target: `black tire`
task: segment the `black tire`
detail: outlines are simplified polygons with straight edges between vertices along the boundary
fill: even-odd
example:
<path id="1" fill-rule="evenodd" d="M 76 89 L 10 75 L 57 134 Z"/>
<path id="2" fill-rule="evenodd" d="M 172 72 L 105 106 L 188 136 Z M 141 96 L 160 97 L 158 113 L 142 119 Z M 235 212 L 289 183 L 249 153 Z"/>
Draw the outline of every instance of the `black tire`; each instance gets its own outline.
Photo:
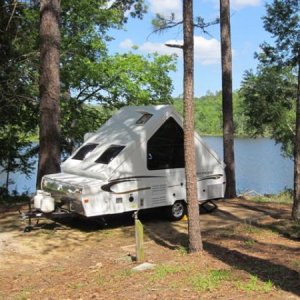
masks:
<path id="1" fill-rule="evenodd" d="M 31 232 L 32 228 L 31 226 L 27 226 L 25 227 L 23 232 L 26 233 L 27 233 Z"/>
<path id="2" fill-rule="evenodd" d="M 167 212 L 169 220 L 174 221 L 178 221 L 182 219 L 186 213 L 186 203 L 183 201 L 176 201 L 172 206 L 168 206 L 167 208 Z"/>

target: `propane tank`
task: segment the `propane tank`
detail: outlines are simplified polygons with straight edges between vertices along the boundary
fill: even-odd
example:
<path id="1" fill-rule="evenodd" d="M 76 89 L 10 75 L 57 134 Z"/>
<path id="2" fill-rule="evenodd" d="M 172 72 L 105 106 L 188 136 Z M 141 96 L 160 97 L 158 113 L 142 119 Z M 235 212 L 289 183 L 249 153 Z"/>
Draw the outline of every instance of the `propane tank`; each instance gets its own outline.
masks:
<path id="1" fill-rule="evenodd" d="M 41 209 L 41 200 L 43 197 L 44 192 L 41 190 L 37 190 L 36 195 L 34 197 L 34 208 L 37 209 Z"/>
<path id="2" fill-rule="evenodd" d="M 41 205 L 40 210 L 45 213 L 50 213 L 54 211 L 55 209 L 55 199 L 48 193 L 44 193 L 44 194 L 41 200 Z"/>

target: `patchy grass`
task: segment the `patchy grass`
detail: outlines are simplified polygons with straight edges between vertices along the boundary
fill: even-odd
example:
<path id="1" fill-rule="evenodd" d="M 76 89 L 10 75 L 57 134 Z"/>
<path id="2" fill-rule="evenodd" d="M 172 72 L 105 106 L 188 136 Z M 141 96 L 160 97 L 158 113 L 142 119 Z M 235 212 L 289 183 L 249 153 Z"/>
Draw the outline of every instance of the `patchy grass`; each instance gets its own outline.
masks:
<path id="1" fill-rule="evenodd" d="M 69 283 L 68 286 L 70 288 L 74 290 L 79 290 L 83 288 L 83 286 L 84 288 L 86 284 L 85 284 L 81 282 L 71 282 L 73 283 Z"/>
<path id="2" fill-rule="evenodd" d="M 217 235 L 220 237 L 226 238 L 230 238 L 236 234 L 235 229 L 234 227 L 231 227 L 227 228 L 223 228 L 218 230 Z"/>
<path id="3" fill-rule="evenodd" d="M 31 294 L 32 296 L 33 289 L 30 287 L 25 287 L 27 288 L 23 288 L 18 294 L 13 297 L 14 300 L 25 300 L 30 299 Z M 4 297 L 3 299 L 5 299 Z"/>
<path id="4" fill-rule="evenodd" d="M 300 238 L 300 223 L 296 222 L 295 222 L 288 224 L 291 225 L 286 227 L 288 228 L 286 228 L 288 232 L 290 237 L 298 239 Z"/>
<path id="5" fill-rule="evenodd" d="M 123 269 L 121 270 L 115 274 L 115 276 L 116 278 L 121 279 L 129 277 L 133 275 L 134 274 L 136 273 L 131 269 Z"/>
<path id="6" fill-rule="evenodd" d="M 299 274 L 300 277 L 300 259 L 298 260 L 292 260 L 291 263 L 292 266 Z"/>
<path id="7" fill-rule="evenodd" d="M 182 255 L 187 255 L 188 253 L 188 249 L 185 247 L 181 245 L 180 245 L 176 247 L 176 252 L 177 250 L 179 254 Z"/>
<path id="8" fill-rule="evenodd" d="M 244 243 L 247 248 L 251 248 L 255 245 L 256 241 L 253 239 L 249 239 L 244 242 Z"/>
<path id="9" fill-rule="evenodd" d="M 157 281 L 165 279 L 168 275 L 175 274 L 177 273 L 186 271 L 188 269 L 185 265 L 185 267 L 177 265 L 172 265 L 163 264 L 159 265 L 155 268 L 153 273 L 151 275 L 150 280 L 153 281 Z"/>
<path id="10" fill-rule="evenodd" d="M 292 190 L 288 189 L 285 190 L 278 194 L 264 195 L 257 195 L 249 198 L 249 200 L 260 203 L 270 203 L 287 204 L 291 204 L 293 201 L 293 194 Z"/>
<path id="11" fill-rule="evenodd" d="M 279 234 L 292 239 L 299 240 L 300 238 L 300 223 L 289 220 L 283 219 L 285 220 L 280 220 L 279 222 L 275 222 L 269 225 L 268 226 L 268 231 L 278 235 Z"/>
<path id="12" fill-rule="evenodd" d="M 204 274 L 202 273 L 198 274 L 192 278 L 192 287 L 198 291 L 211 291 L 217 289 L 220 285 L 222 281 L 226 281 L 230 280 L 231 274 L 231 270 L 224 269 L 221 269 L 217 270 L 210 270 L 208 274 Z"/>
<path id="13" fill-rule="evenodd" d="M 244 291 L 249 292 L 261 292 L 268 293 L 274 289 L 274 285 L 272 281 L 270 280 L 269 280 L 266 282 L 261 282 L 258 278 L 258 277 L 254 275 L 250 275 L 250 277 L 248 281 L 247 282 L 243 282 L 239 281 L 236 283 L 237 288 Z"/>
<path id="14" fill-rule="evenodd" d="M 250 234 L 248 235 L 258 234 L 262 232 L 262 229 L 259 228 L 255 226 L 248 224 L 242 224 L 238 225 L 235 229 L 235 232 L 237 233 Z"/>
<path id="15" fill-rule="evenodd" d="M 106 280 L 105 281 L 105 276 L 103 276 L 103 274 L 98 273 L 97 275 L 96 273 L 95 280 L 96 284 L 101 287 L 105 284 Z"/>

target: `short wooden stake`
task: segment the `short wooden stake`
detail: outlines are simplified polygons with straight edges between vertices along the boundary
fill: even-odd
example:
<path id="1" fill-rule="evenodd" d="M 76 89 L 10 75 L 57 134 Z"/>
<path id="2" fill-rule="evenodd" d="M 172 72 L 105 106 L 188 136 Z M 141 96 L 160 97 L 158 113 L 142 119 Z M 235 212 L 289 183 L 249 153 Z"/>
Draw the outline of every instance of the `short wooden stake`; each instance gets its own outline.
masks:
<path id="1" fill-rule="evenodd" d="M 143 226 L 139 219 L 138 218 L 138 211 L 134 212 L 135 226 L 135 231 L 136 249 L 136 258 L 137 262 L 141 262 L 144 261 L 144 241 Z"/>

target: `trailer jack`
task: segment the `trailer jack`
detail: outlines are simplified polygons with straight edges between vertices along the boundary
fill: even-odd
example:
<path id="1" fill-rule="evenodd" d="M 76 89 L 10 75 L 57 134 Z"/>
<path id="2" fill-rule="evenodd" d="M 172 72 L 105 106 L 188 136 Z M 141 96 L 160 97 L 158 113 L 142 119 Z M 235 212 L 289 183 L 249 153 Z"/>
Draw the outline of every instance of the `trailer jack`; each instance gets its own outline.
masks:
<path id="1" fill-rule="evenodd" d="M 60 208 L 50 213 L 44 213 L 40 211 L 35 209 L 33 211 L 32 206 L 32 199 L 30 199 L 28 203 L 28 210 L 27 212 L 23 212 L 19 211 L 22 220 L 28 221 L 27 225 L 24 228 L 23 232 L 26 233 L 31 232 L 34 228 L 35 227 L 39 225 L 39 220 L 43 218 L 46 219 L 53 219 L 55 223 L 55 219 L 68 217 L 72 217 L 75 215 L 71 212 Z M 35 224 L 33 224 L 33 219 L 37 220 L 36 221 Z"/>

